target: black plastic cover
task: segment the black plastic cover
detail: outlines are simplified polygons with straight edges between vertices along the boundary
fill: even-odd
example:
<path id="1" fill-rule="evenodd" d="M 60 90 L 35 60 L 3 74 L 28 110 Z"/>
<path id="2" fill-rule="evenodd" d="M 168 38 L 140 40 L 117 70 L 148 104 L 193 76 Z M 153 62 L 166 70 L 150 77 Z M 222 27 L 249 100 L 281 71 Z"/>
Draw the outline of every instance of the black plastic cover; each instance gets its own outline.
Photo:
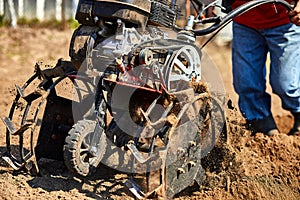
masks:
<path id="1" fill-rule="evenodd" d="M 75 18 L 82 24 L 92 26 L 96 25 L 94 17 L 98 17 L 100 19 L 111 20 L 120 19 L 143 27 L 146 25 L 151 8 L 151 4 L 150 0 L 91 0 L 80 0 L 78 4 L 77 10 Z"/>

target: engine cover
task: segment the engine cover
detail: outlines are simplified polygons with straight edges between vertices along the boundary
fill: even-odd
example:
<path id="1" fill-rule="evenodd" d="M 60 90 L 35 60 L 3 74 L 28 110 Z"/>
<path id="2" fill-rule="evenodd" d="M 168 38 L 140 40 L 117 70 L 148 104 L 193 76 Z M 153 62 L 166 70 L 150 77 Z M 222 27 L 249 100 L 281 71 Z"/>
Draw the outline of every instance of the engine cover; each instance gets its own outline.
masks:
<path id="1" fill-rule="evenodd" d="M 120 19 L 128 23 L 136 24 L 139 27 L 145 27 L 147 21 L 150 14 L 151 6 L 151 2 L 148 0 L 109 0 L 111 1 L 105 0 L 80 0 L 78 4 L 77 10 L 75 18 L 78 22 L 82 24 L 91 26 L 96 25 L 97 21 L 95 17 L 108 20 L 109 21 L 113 20 Z"/>

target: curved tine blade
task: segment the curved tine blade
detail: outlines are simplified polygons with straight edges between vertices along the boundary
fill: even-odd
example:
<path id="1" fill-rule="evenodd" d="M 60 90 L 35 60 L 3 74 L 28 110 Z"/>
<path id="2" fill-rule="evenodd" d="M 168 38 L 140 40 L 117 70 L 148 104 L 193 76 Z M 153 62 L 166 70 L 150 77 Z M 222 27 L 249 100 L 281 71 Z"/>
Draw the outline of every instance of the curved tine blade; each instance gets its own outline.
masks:
<path id="1" fill-rule="evenodd" d="M 145 199 L 145 195 L 144 193 L 137 183 L 133 182 L 135 181 L 131 179 L 128 179 L 125 183 L 125 185 L 132 193 L 137 199 Z"/>
<path id="2" fill-rule="evenodd" d="M 5 118 L 1 118 L 6 127 L 11 134 L 15 133 L 17 131 L 14 125 L 11 120 L 7 117 L 3 117 Z"/>
<path id="3" fill-rule="evenodd" d="M 6 153 L 2 153 L 4 154 L 1 156 L 3 160 L 4 160 L 15 170 L 20 170 L 18 169 L 22 168 L 22 164 L 20 163 L 19 162 L 15 157 L 8 152 L 4 152 Z"/>
<path id="4" fill-rule="evenodd" d="M 31 128 L 29 127 L 33 124 L 25 124 L 23 125 L 18 129 L 17 130 L 11 120 L 7 117 L 3 117 L 5 118 L 1 118 L 9 132 L 10 132 L 11 135 L 19 135 L 21 134 L 29 128 Z"/>

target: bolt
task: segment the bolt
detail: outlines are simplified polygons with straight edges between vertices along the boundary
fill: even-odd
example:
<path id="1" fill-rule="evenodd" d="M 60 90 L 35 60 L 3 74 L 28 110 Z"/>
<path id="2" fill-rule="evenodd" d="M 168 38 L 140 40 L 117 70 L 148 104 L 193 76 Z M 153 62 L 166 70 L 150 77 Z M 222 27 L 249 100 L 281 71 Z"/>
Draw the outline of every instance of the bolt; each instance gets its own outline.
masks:
<path id="1" fill-rule="evenodd" d="M 95 157 L 96 157 L 98 152 L 97 148 L 93 146 L 94 147 L 91 147 L 89 151 L 92 156 Z"/>
<path id="2" fill-rule="evenodd" d="M 51 137 L 52 140 L 57 140 L 57 135 L 56 134 L 52 134 Z"/>
<path id="3" fill-rule="evenodd" d="M 55 120 L 56 118 L 57 123 L 58 122 L 62 120 L 62 116 L 59 114 L 57 114 Z"/>
<path id="4" fill-rule="evenodd" d="M 177 157 L 180 158 L 184 157 L 185 153 L 186 153 L 185 149 L 184 149 L 180 147 L 177 149 Z"/>
<path id="5" fill-rule="evenodd" d="M 196 165 L 196 163 L 192 161 L 189 161 L 188 164 L 188 171 L 190 171 L 190 169 Z"/>
<path id="6" fill-rule="evenodd" d="M 96 23 L 100 20 L 99 19 L 96 15 L 94 18 L 94 22 Z"/>
<path id="7" fill-rule="evenodd" d="M 196 146 L 196 142 L 194 141 L 190 141 L 189 144 L 190 147 L 192 147 Z"/>
<path id="8" fill-rule="evenodd" d="M 178 168 L 177 171 L 177 179 L 178 179 L 180 174 L 184 174 L 185 172 L 186 171 L 182 168 Z"/>
<path id="9" fill-rule="evenodd" d="M 184 174 L 185 172 L 186 171 L 182 168 L 178 168 L 178 171 L 176 171 L 180 174 Z"/>
<path id="10" fill-rule="evenodd" d="M 121 19 L 117 19 L 118 28 L 119 26 L 120 28 L 122 24 L 122 20 Z"/>

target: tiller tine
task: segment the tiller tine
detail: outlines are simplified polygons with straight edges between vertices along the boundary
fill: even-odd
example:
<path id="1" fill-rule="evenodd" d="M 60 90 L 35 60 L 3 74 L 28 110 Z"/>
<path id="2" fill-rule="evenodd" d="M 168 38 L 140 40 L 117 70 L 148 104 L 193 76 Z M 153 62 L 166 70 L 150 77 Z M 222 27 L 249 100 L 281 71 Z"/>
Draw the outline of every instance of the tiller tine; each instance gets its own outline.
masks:
<path id="1" fill-rule="evenodd" d="M 15 170 L 19 170 L 25 166 L 31 160 L 33 160 L 35 163 L 35 158 L 33 154 L 34 153 L 29 152 L 22 160 L 19 160 L 13 156 L 10 152 L 10 148 L 4 153 L 3 153 L 1 157 Z M 5 118 L 1 118 L 10 134 L 16 136 L 22 136 L 22 135 L 27 129 L 32 128 L 32 125 L 34 124 L 25 124 L 23 125 L 18 129 L 17 130 L 11 120 L 7 117 L 3 117 Z"/>
<path id="2" fill-rule="evenodd" d="M 21 98 L 22 98 L 27 102 L 29 103 L 32 102 L 45 94 L 46 94 L 46 91 L 44 91 L 38 88 L 35 89 L 35 91 L 25 96 L 22 89 L 17 85 L 15 86 L 17 91 Z"/>
<path id="3" fill-rule="evenodd" d="M 152 157 L 151 156 L 147 158 L 144 158 L 143 156 L 137 148 L 136 145 L 132 144 L 134 143 L 130 143 L 126 145 L 127 147 L 135 158 L 139 163 L 144 164 L 151 160 Z"/>
<path id="4" fill-rule="evenodd" d="M 39 171 L 39 169 L 36 162 L 36 158 L 32 153 L 28 153 L 24 158 L 22 163 L 17 159 L 8 151 L 7 151 L 3 153 L 1 157 L 15 170 L 17 171 L 25 168 L 26 170 L 30 170 L 32 169 L 32 165 L 28 165 L 30 162 L 31 160 L 34 164 L 34 167 L 35 171 L 38 175 Z"/>
<path id="5" fill-rule="evenodd" d="M 149 155 L 145 158 L 145 152 L 141 152 L 137 145 L 137 142 L 129 142 L 125 145 L 129 150 L 133 159 L 133 167 L 136 162 L 138 166 L 145 166 L 146 180 L 147 188 L 141 187 L 135 181 L 135 174 L 142 173 L 132 170 L 132 177 L 125 184 L 136 198 L 141 199 L 156 197 L 163 199 L 170 199 L 196 181 L 200 185 L 204 175 L 204 171 L 201 165 L 201 136 L 199 132 L 204 130 L 201 125 L 205 119 L 199 114 L 201 109 L 206 109 L 209 102 L 209 95 L 207 92 L 195 93 L 193 87 L 185 90 L 173 93 L 176 97 L 185 100 L 180 103 L 180 109 L 178 109 L 179 102 L 171 102 L 166 106 L 164 111 L 152 121 L 150 115 L 154 112 L 155 105 L 158 101 L 156 100 L 149 106 L 147 111 L 140 110 L 146 122 L 137 132 L 136 137 L 141 137 L 141 134 L 147 133 L 147 130 L 157 130 L 153 137 L 147 153 Z M 160 138 L 160 143 L 156 142 L 156 138 Z"/>
<path id="6" fill-rule="evenodd" d="M 2 119 L 2 120 L 4 123 L 6 127 L 12 136 L 13 135 L 20 135 L 25 132 L 28 128 L 30 128 L 32 124 L 26 124 L 22 125 L 19 129 L 16 129 L 12 122 L 9 118 L 5 117 L 3 118 Z"/>
<path id="7" fill-rule="evenodd" d="M 15 170 L 18 170 L 22 168 L 23 166 L 16 158 L 7 151 L 3 153 L 1 157 Z"/>
<path id="8" fill-rule="evenodd" d="M 35 68 L 35 73 L 44 80 L 46 80 L 46 77 L 43 71 L 40 67 L 40 64 L 38 63 L 36 63 Z"/>
<path id="9" fill-rule="evenodd" d="M 6 127 L 6 151 L 1 157 L 15 170 L 25 169 L 31 173 L 39 173 L 37 162 L 41 157 L 62 160 L 62 155 L 64 140 L 69 130 L 73 124 L 72 105 L 72 101 L 67 96 L 61 95 L 57 95 L 56 86 L 61 85 L 69 73 L 71 74 L 75 73 L 71 63 L 59 60 L 55 67 L 42 70 L 38 62 L 35 66 L 35 73 L 21 86 L 15 85 L 17 93 L 9 112 L 9 116 L 1 119 L 4 123 Z"/>
<path id="10" fill-rule="evenodd" d="M 144 199 L 146 198 L 145 194 L 136 182 L 132 179 L 128 179 L 125 183 L 125 185 L 132 193 L 137 199 Z"/>

